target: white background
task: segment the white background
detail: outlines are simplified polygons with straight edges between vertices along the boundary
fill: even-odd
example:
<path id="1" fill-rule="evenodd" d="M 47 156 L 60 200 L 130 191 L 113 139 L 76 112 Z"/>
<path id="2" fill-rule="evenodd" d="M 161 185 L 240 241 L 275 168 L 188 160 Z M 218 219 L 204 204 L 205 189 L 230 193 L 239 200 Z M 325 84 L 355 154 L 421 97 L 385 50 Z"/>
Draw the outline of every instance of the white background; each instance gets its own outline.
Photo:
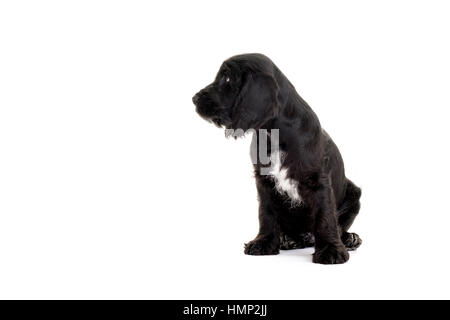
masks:
<path id="1" fill-rule="evenodd" d="M 127 298 L 148 299 L 167 298 L 202 299 L 231 298 L 277 299 L 348 298 L 450 298 L 450 281 L 448 188 L 450 81 L 450 5 L 445 1 L 419 1 L 49 1 L 4 1 L 0 6 L 0 298 Z M 362 209 L 351 230 L 361 235 L 364 242 L 345 265 L 325 266 L 311 263 L 312 249 L 283 252 L 279 256 L 256 257 L 243 255 L 243 243 L 253 239 L 257 231 L 257 200 L 248 148 L 250 137 L 237 141 L 224 139 L 224 133 L 197 116 L 190 97 L 213 80 L 221 62 L 232 55 L 257 51 L 269 56 L 297 88 L 298 92 L 314 109 L 343 154 L 349 178 L 363 188 Z"/>

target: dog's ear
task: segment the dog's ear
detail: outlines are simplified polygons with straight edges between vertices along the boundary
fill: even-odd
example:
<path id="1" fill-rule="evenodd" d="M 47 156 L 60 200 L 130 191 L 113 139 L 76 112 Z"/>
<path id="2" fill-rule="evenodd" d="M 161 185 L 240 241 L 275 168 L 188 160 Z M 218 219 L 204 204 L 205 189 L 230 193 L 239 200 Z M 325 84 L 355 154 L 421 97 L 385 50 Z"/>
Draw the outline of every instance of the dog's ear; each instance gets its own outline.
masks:
<path id="1" fill-rule="evenodd" d="M 249 74 L 240 92 L 235 101 L 233 113 L 233 130 L 242 129 L 245 131 L 249 129 L 258 129 L 269 120 L 277 116 L 278 116 L 280 105 L 277 97 L 279 89 L 275 79 L 271 75 L 263 73 L 258 73 L 256 74 Z"/>

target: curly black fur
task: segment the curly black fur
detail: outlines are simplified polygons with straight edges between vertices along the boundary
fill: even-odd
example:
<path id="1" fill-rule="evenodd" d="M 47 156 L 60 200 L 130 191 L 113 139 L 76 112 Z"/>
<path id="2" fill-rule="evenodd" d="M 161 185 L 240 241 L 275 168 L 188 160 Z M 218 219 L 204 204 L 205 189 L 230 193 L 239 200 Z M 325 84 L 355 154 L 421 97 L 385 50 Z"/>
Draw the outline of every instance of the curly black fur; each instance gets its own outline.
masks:
<path id="1" fill-rule="evenodd" d="M 294 206 L 287 195 L 277 191 L 274 180 L 269 176 L 260 173 L 264 165 L 259 162 L 254 165 L 256 182 L 259 198 L 259 232 L 255 239 L 245 245 L 245 253 L 251 255 L 263 255 L 278 254 L 280 249 L 291 249 L 315 246 L 313 262 L 325 264 L 345 263 L 349 258 L 348 250 L 354 250 L 361 244 L 361 240 L 357 234 L 347 232 L 359 211 L 361 190 L 345 177 L 343 161 L 338 149 L 332 140 L 322 128 L 316 115 L 306 102 L 299 96 L 294 87 L 269 58 L 260 54 L 245 54 L 232 57 L 223 63 L 214 82 L 196 94 L 193 99 L 198 114 L 205 119 L 228 129 L 256 129 L 279 129 L 280 149 L 284 155 L 282 166 L 288 170 L 288 178 L 298 182 L 298 190 L 303 202 Z M 253 139 L 262 139 L 255 133 Z"/>

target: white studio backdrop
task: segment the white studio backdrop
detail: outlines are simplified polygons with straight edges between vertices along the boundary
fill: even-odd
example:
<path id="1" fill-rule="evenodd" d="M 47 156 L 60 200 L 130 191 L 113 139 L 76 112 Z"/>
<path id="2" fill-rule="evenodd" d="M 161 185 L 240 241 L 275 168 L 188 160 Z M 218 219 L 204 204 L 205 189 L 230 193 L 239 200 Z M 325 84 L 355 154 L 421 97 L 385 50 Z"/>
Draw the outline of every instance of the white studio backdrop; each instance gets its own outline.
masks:
<path id="1" fill-rule="evenodd" d="M 445 1 L 43 1 L 5 1 L 0 4 L 0 298 L 109 299 L 283 299 L 450 298 L 449 224 L 448 190 L 450 81 L 450 4 Z M 326 266 L 311 263 L 312 249 L 283 252 L 279 256 L 256 257 L 243 255 L 243 243 L 253 239 L 257 231 L 257 200 L 249 154 L 250 137 L 236 141 L 224 138 L 224 133 L 196 115 L 190 97 L 212 81 L 223 60 L 238 53 L 263 52 L 276 63 L 318 115 L 323 126 L 333 138 L 344 157 L 348 177 L 363 189 L 362 209 L 351 230 L 362 236 L 363 244 L 344 265 Z"/>

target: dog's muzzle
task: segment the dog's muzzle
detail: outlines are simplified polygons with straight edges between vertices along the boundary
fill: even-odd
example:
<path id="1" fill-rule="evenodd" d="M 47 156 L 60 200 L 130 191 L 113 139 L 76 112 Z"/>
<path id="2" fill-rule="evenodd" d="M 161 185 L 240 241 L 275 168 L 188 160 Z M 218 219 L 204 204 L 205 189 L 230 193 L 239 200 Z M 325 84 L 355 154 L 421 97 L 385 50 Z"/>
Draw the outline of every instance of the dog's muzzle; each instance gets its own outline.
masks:
<path id="1" fill-rule="evenodd" d="M 196 104 L 197 106 L 197 104 L 199 100 L 199 96 L 200 95 L 196 94 L 192 97 L 192 100 L 195 106 Z"/>

